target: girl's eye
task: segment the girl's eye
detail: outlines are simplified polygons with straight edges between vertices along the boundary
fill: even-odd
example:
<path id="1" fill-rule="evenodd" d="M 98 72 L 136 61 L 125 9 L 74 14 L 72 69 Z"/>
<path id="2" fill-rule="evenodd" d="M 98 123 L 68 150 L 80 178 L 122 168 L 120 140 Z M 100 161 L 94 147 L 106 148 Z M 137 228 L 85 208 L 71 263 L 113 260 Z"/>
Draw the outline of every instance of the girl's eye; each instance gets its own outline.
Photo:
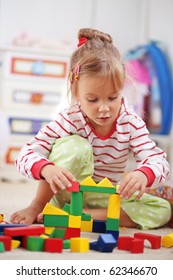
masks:
<path id="1" fill-rule="evenodd" d="M 110 97 L 109 100 L 112 101 L 117 99 L 117 96 L 113 97 Z"/>
<path id="2" fill-rule="evenodd" d="M 98 101 L 96 100 L 98 99 L 88 99 L 88 102 L 93 102 L 93 103 Z"/>

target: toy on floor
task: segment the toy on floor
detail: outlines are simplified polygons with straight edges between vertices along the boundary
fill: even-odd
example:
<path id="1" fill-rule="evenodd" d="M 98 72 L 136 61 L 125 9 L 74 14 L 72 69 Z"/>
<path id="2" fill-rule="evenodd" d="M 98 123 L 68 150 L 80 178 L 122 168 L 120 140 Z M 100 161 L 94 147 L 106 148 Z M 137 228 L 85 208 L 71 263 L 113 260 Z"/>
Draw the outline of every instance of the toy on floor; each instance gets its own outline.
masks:
<path id="1" fill-rule="evenodd" d="M 169 234 L 162 237 L 162 246 L 168 248 L 173 247 L 173 232 Z"/>
<path id="2" fill-rule="evenodd" d="M 118 186 L 115 186 L 106 178 L 97 184 L 93 181 L 91 177 L 87 177 L 82 183 L 77 182 L 73 182 L 72 187 L 67 189 L 71 192 L 71 204 L 65 204 L 64 208 L 60 209 L 48 203 L 43 210 L 43 214 L 44 226 L 32 225 L 33 226 L 21 225 L 15 225 L 11 224 L 6 226 L 4 224 L 0 231 L 4 231 L 2 236 L 6 236 L 11 244 L 14 238 L 18 240 L 23 248 L 33 251 L 62 252 L 62 249 L 66 248 L 71 249 L 71 252 L 86 252 L 94 247 L 89 245 L 89 240 L 80 236 L 82 232 L 97 232 L 101 234 L 95 244 L 94 250 L 102 252 L 111 252 L 116 247 L 119 234 L 120 203 L 120 197 L 117 191 Z M 109 194 L 107 217 L 106 221 L 93 220 L 91 215 L 83 213 L 83 192 L 92 192 L 105 193 Z M 19 246 L 13 242 L 13 248 Z M 3 237 L 0 242 L 4 241 Z"/>
<path id="3" fill-rule="evenodd" d="M 64 205 L 63 210 L 47 203 L 43 210 L 43 215 L 44 225 L 7 224 L 4 220 L 3 214 L 0 214 L 3 222 L 0 225 L 0 252 L 8 251 L 19 247 L 20 246 L 31 251 L 40 251 L 60 253 L 65 249 L 70 249 L 71 252 L 88 252 L 89 250 L 95 250 L 99 252 L 104 252 L 111 253 L 118 244 L 118 250 L 127 250 L 132 252 L 130 253 L 143 253 L 144 249 L 144 240 L 147 239 L 151 244 L 151 249 L 158 249 L 161 245 L 161 236 L 148 234 L 140 232 L 134 234 L 134 237 L 126 236 L 119 236 L 120 203 L 121 205 L 120 197 L 117 193 L 118 186 L 113 186 L 111 182 L 105 177 L 100 183 L 96 184 L 90 176 L 80 183 L 75 181 L 70 188 L 67 189 L 71 192 L 71 203 Z M 90 214 L 87 214 L 82 211 L 83 207 L 83 192 L 89 192 L 108 193 L 109 195 L 107 215 L 107 219 L 103 221 L 99 220 L 93 220 Z M 81 237 L 81 232 L 95 232 L 100 233 L 97 240 L 93 242 L 89 242 L 89 239 Z M 173 246 L 173 233 L 165 237 L 162 238 L 162 246 L 169 247 Z"/>

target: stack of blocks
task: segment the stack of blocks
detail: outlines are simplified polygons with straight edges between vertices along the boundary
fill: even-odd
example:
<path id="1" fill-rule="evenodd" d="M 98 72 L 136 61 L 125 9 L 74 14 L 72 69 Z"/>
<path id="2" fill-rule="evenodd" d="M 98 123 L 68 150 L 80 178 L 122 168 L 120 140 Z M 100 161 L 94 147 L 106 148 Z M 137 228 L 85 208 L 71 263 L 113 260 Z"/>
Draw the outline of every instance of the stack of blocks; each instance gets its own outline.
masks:
<path id="1" fill-rule="evenodd" d="M 112 252 L 117 243 L 119 232 L 120 206 L 120 197 L 117 193 L 118 186 L 115 187 L 106 177 L 100 183 L 96 184 L 91 177 L 87 177 L 86 179 L 79 184 L 78 182 L 73 182 L 71 187 L 67 189 L 71 194 L 71 204 L 65 204 L 64 208 L 60 209 L 48 203 L 45 207 L 43 211 L 44 225 L 46 229 L 46 233 L 48 233 L 54 237 L 56 235 L 60 236 L 61 231 L 61 237 L 65 240 L 70 239 L 71 246 L 70 247 L 72 252 L 83 252 L 89 250 L 89 241 L 87 238 L 81 238 L 80 235 L 81 231 L 84 232 L 96 232 L 103 233 L 99 237 L 97 242 L 94 242 L 95 247 L 90 243 L 90 249 L 93 249 L 104 252 Z M 91 215 L 83 213 L 83 192 L 109 193 L 109 198 L 107 216 L 107 220 L 105 221 L 93 220 Z"/>

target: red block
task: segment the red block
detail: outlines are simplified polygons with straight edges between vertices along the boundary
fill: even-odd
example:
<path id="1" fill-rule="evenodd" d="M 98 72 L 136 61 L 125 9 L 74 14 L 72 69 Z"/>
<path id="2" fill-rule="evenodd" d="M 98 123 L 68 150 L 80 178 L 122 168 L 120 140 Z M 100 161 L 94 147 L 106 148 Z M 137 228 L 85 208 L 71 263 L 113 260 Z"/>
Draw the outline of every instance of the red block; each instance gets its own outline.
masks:
<path id="1" fill-rule="evenodd" d="M 21 236 L 38 235 L 42 234 L 46 231 L 45 230 L 44 226 L 40 225 L 36 226 L 32 225 L 30 226 L 23 227 L 9 228 L 5 228 L 4 231 L 4 235 L 13 236 Z"/>
<path id="2" fill-rule="evenodd" d="M 71 187 L 67 187 L 67 189 L 66 190 L 70 192 L 79 192 L 80 190 L 80 186 L 79 182 L 75 181 L 76 182 L 71 182 L 72 187 L 71 185 Z"/>
<path id="3" fill-rule="evenodd" d="M 131 242 L 133 239 L 133 237 L 127 236 L 119 236 L 118 241 L 118 249 L 121 250 L 129 250 L 127 251 L 131 250 Z"/>
<path id="4" fill-rule="evenodd" d="M 63 248 L 63 240 L 60 238 L 47 238 L 46 240 L 45 238 L 44 247 L 44 251 L 49 252 L 57 252 L 61 253 Z"/>
<path id="5" fill-rule="evenodd" d="M 1 237 L 0 235 L 0 242 L 3 242 L 4 244 L 5 249 L 6 251 L 10 251 L 11 249 L 11 239 L 13 239 L 9 236 L 6 236 L 2 235 Z"/>
<path id="6" fill-rule="evenodd" d="M 136 238 L 133 238 L 131 241 L 131 250 L 130 248 L 131 253 L 143 253 L 144 251 L 144 240 Z"/>
<path id="7" fill-rule="evenodd" d="M 145 239 L 149 241 L 151 245 L 151 248 L 154 249 L 159 249 L 161 246 L 161 239 L 162 237 L 158 235 L 154 235 L 146 233 L 135 233 L 134 236 L 136 238 L 145 240 Z"/>
<path id="8" fill-rule="evenodd" d="M 65 234 L 64 239 L 69 239 L 75 237 L 80 237 L 80 228 L 69 228 L 69 226 L 66 230 Z"/>

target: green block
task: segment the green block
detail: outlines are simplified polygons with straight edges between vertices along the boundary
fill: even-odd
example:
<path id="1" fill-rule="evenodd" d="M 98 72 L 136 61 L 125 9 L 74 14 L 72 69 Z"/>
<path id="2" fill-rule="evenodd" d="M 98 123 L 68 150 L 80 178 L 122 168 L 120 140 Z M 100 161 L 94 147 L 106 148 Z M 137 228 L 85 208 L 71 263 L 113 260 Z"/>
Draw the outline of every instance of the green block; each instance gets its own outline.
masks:
<path id="1" fill-rule="evenodd" d="M 0 242 L 0 252 L 5 252 L 5 250 L 4 243 L 2 242 Z"/>
<path id="2" fill-rule="evenodd" d="M 46 215 L 45 213 L 44 218 L 44 226 L 61 226 L 66 227 L 68 226 L 68 222 L 69 216 L 57 215 Z"/>
<path id="3" fill-rule="evenodd" d="M 51 233 L 50 237 L 57 238 L 64 238 L 64 237 L 66 230 L 67 229 L 61 228 L 55 228 L 53 232 Z"/>
<path id="4" fill-rule="evenodd" d="M 103 187 L 93 186 L 89 186 L 81 185 L 80 188 L 81 191 L 86 192 L 93 192 L 100 193 L 115 194 L 116 192 L 116 188 Z"/>
<path id="5" fill-rule="evenodd" d="M 31 251 L 43 251 L 44 249 L 44 243 L 45 239 L 41 237 L 37 236 L 28 236 L 27 239 L 27 249 Z"/>
<path id="6" fill-rule="evenodd" d="M 65 206 L 64 204 L 63 210 L 67 212 L 68 213 L 70 213 L 70 204 L 66 203 L 65 202 Z"/>
<path id="7" fill-rule="evenodd" d="M 106 223 L 106 230 L 118 231 L 119 229 L 119 224 L 120 220 L 118 219 L 111 218 L 107 218 Z"/>
<path id="8" fill-rule="evenodd" d="M 81 192 L 72 192 L 71 195 L 70 213 L 70 215 L 79 216 L 83 215 L 82 214 L 83 206 L 83 193 Z"/>
<path id="9" fill-rule="evenodd" d="M 70 240 L 63 240 L 63 249 L 70 249 Z"/>
<path id="10" fill-rule="evenodd" d="M 90 221 L 92 217 L 91 218 L 91 214 L 82 213 L 82 218 L 80 218 L 84 221 Z"/>

